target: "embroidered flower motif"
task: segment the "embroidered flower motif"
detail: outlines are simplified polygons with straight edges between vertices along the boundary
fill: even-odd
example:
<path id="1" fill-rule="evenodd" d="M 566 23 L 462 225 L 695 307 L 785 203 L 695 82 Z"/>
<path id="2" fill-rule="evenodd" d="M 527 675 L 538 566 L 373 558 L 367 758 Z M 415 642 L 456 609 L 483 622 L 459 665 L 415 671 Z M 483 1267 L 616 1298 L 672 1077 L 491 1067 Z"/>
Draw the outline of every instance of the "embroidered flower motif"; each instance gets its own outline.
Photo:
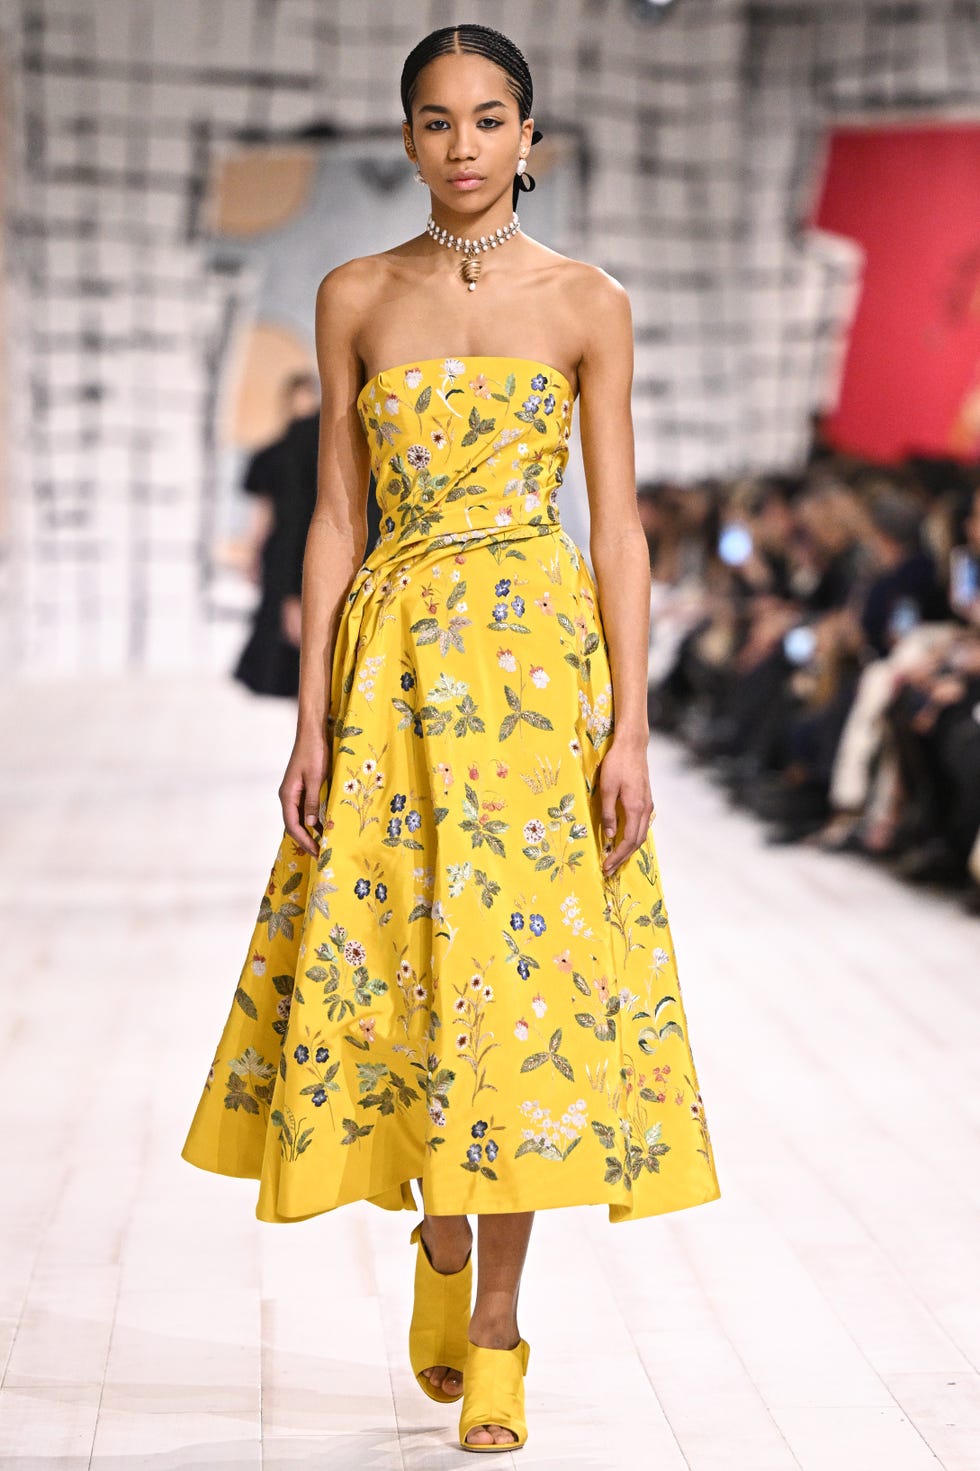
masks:
<path id="1" fill-rule="evenodd" d="M 431 459 L 431 451 L 425 446 L 418 443 L 412 443 L 405 452 L 405 458 L 413 468 L 419 470 L 427 468 Z"/>

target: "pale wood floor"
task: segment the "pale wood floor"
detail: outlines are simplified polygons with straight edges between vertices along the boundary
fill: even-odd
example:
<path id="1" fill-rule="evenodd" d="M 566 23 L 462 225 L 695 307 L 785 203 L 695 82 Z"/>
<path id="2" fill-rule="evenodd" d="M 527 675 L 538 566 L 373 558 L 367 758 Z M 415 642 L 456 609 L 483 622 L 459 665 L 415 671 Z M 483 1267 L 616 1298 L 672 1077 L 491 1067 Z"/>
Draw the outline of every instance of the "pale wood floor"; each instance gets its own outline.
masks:
<path id="1" fill-rule="evenodd" d="M 276 791 L 292 738 L 289 703 L 255 701 L 234 686 L 174 678 L 7 687 L 0 703 L 5 739 L 2 914 L 5 968 L 1 1033 L 5 1111 L 0 1279 L 0 1464 L 4 1468 L 385 1468 L 432 1471 L 472 1464 L 454 1445 L 457 1410 L 432 1405 L 414 1386 L 404 1352 L 411 1278 L 410 1217 L 356 1206 L 302 1225 L 273 1227 L 254 1220 L 254 1184 L 209 1176 L 183 1163 L 178 1152 L 230 999 L 280 830 Z M 761 846 L 759 832 L 665 741 L 651 746 L 657 836 L 689 1023 L 724 1193 L 707 1206 L 617 1228 L 591 1209 L 538 1215 L 522 1297 L 522 1330 L 533 1346 L 528 1379 L 529 1444 L 500 1465 L 672 1471 L 975 1471 L 980 1465 L 980 1187 L 976 1058 L 980 1044 L 980 928 L 948 901 L 914 894 L 858 860 Z"/>

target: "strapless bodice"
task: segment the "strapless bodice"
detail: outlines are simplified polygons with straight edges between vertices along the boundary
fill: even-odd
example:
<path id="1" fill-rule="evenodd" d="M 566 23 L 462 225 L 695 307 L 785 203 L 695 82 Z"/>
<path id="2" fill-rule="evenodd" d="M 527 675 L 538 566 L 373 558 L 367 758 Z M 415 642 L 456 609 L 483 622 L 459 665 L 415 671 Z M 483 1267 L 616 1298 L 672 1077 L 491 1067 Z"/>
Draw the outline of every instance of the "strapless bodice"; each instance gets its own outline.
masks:
<path id="1" fill-rule="evenodd" d="M 358 412 L 368 441 L 380 512 L 381 534 L 367 560 L 376 568 L 423 541 L 429 546 L 491 536 L 532 536 L 561 528 L 557 496 L 568 457 L 574 398 L 569 379 L 549 365 L 520 357 L 473 355 L 457 358 L 419 359 L 380 371 L 366 382 L 357 397 Z"/>

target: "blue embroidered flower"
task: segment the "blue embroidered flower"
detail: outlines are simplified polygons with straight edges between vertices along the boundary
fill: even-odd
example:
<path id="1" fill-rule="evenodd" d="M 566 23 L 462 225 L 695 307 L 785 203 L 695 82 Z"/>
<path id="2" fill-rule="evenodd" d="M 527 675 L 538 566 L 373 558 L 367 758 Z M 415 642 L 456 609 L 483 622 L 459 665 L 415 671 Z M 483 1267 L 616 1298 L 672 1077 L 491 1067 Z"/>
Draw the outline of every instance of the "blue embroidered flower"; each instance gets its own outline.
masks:
<path id="1" fill-rule="evenodd" d="M 494 589 L 495 595 L 499 597 L 505 597 L 509 594 L 511 583 L 510 578 L 504 578 L 497 582 Z"/>
<path id="2" fill-rule="evenodd" d="M 547 377 L 542 373 L 537 373 L 530 379 L 530 387 L 534 390 L 543 390 L 547 384 Z"/>
<path id="3" fill-rule="evenodd" d="M 505 603 L 499 603 L 494 606 L 493 611 L 493 617 L 496 622 L 501 623 L 507 619 L 509 609 Z"/>
<path id="4" fill-rule="evenodd" d="M 413 721 L 413 733 L 416 735 L 421 737 L 423 734 L 423 727 L 421 719 L 416 716 Z"/>
<path id="5" fill-rule="evenodd" d="M 312 1101 L 315 1107 L 320 1107 L 327 1100 L 327 1093 L 325 1087 L 319 1086 L 314 1091 L 312 1095 Z"/>
<path id="6" fill-rule="evenodd" d="M 371 889 L 370 883 L 367 879 L 361 878 L 354 883 L 354 893 L 359 899 L 363 899 L 370 893 Z"/>
<path id="7" fill-rule="evenodd" d="M 511 603 L 512 608 L 518 616 L 522 616 L 525 610 L 525 601 L 523 597 L 516 594 Z"/>
<path id="8" fill-rule="evenodd" d="M 402 689 L 407 691 L 415 686 L 415 676 L 409 671 L 404 671 L 400 678 L 400 684 Z"/>
<path id="9" fill-rule="evenodd" d="M 518 911 L 511 913 L 510 922 L 512 929 L 519 930 L 524 927 L 524 916 Z"/>
<path id="10" fill-rule="evenodd" d="M 555 396 L 553 393 L 549 393 L 544 400 L 543 405 L 545 413 L 549 415 L 553 412 L 556 402 Z"/>
<path id="11" fill-rule="evenodd" d="M 483 1138 L 487 1131 L 488 1125 L 487 1121 L 479 1121 L 471 1127 L 471 1134 L 473 1138 L 478 1139 Z"/>
<path id="12" fill-rule="evenodd" d="M 517 964 L 517 973 L 525 980 L 528 978 L 530 969 L 528 962 L 522 957 Z"/>
<path id="13" fill-rule="evenodd" d="M 422 821 L 420 813 L 413 808 L 407 815 L 405 819 L 405 824 L 409 831 L 413 832 L 417 831 L 420 826 Z"/>
<path id="14" fill-rule="evenodd" d="M 398 812 L 403 810 L 406 804 L 407 799 L 405 794 L 397 793 L 391 798 L 390 805 L 391 812 Z"/>
<path id="15" fill-rule="evenodd" d="M 395 521 L 389 516 L 385 518 L 384 526 L 387 532 L 391 533 L 395 528 Z"/>
<path id="16" fill-rule="evenodd" d="M 384 902 L 387 898 L 387 886 L 382 882 L 377 882 L 375 889 L 375 896 L 380 902 Z"/>
<path id="17" fill-rule="evenodd" d="M 525 400 L 522 406 L 523 410 L 533 416 L 537 413 L 541 401 L 539 394 L 531 394 Z"/>
<path id="18" fill-rule="evenodd" d="M 303 1044 L 299 1044 L 294 1051 L 294 1058 L 298 1063 L 303 1064 L 307 1062 L 309 1057 L 309 1051 L 307 1046 Z"/>
<path id="19" fill-rule="evenodd" d="M 486 1159 L 492 1163 L 496 1158 L 499 1151 L 499 1148 L 495 1140 L 491 1139 L 486 1143 Z"/>
<path id="20" fill-rule="evenodd" d="M 478 1163 L 482 1156 L 482 1146 L 478 1143 L 470 1146 L 467 1150 L 467 1157 L 470 1162 L 474 1163 Z"/>
<path id="21" fill-rule="evenodd" d="M 396 817 L 392 817 L 389 821 L 387 829 L 387 833 L 390 838 L 396 838 L 400 836 L 402 824 L 401 818 Z"/>
<path id="22" fill-rule="evenodd" d="M 319 1064 L 324 1064 L 329 1060 L 330 1052 L 328 1047 L 322 1046 L 315 1051 L 315 1061 Z"/>
<path id="23" fill-rule="evenodd" d="M 533 934 L 538 936 L 544 932 L 547 927 L 544 919 L 541 914 L 536 913 L 529 916 L 529 926 Z"/>

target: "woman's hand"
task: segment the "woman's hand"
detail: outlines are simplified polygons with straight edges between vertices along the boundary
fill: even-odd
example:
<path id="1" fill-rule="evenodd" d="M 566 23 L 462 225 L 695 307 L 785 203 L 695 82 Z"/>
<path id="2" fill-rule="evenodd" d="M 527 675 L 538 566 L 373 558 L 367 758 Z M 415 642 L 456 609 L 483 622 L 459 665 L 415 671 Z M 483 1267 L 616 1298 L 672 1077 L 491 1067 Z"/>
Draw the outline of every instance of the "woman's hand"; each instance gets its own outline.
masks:
<path id="1" fill-rule="evenodd" d="M 616 736 L 602 759 L 599 770 L 599 788 L 601 807 L 601 821 L 605 842 L 611 845 L 617 834 L 617 802 L 622 810 L 622 837 L 616 846 L 603 860 L 602 871 L 607 876 L 640 847 L 647 835 L 650 820 L 655 814 L 649 779 L 647 760 L 647 740 L 623 735 Z"/>
<path id="2" fill-rule="evenodd" d="M 322 730 L 298 733 L 278 794 L 280 799 L 284 824 L 288 833 L 305 851 L 316 857 L 318 853 L 318 843 L 322 835 L 319 819 L 319 794 L 324 777 L 328 777 L 331 758 L 331 745 Z M 316 843 L 310 835 L 311 831 L 316 834 Z"/>

